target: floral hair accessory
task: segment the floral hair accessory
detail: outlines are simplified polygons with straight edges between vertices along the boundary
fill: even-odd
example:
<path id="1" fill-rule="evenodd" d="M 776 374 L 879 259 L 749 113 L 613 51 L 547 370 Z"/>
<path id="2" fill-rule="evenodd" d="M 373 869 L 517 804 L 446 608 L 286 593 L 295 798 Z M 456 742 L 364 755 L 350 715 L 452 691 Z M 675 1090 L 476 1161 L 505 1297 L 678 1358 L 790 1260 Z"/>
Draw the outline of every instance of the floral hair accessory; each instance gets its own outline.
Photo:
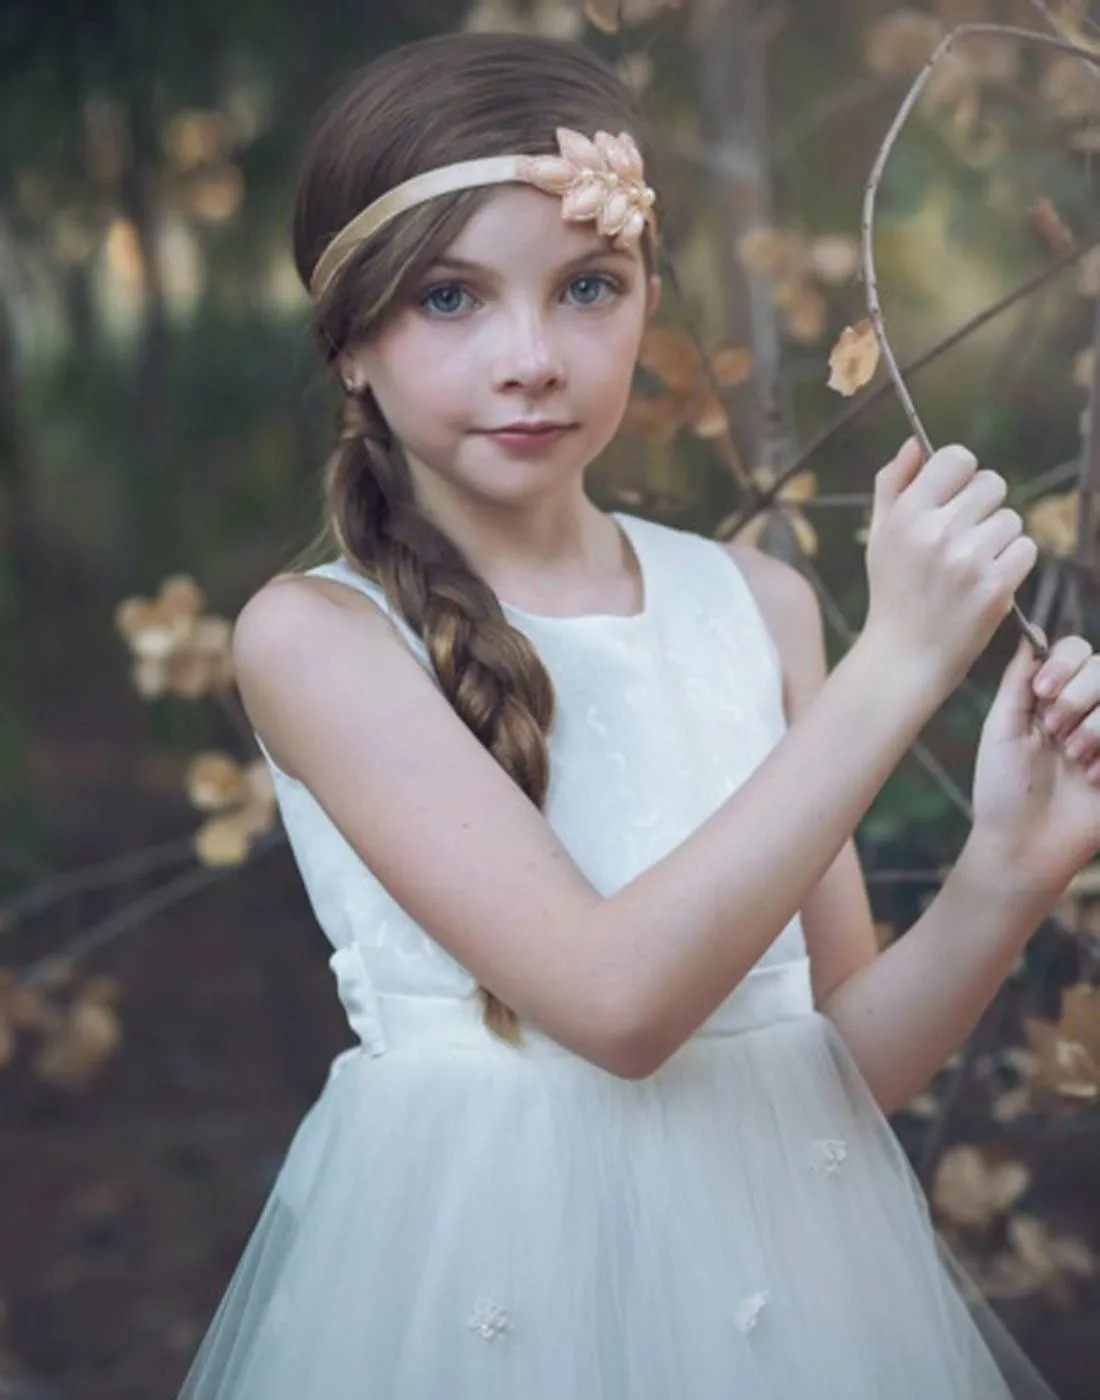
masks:
<path id="1" fill-rule="evenodd" d="M 560 156 L 527 157 L 523 163 L 523 176 L 543 192 L 563 196 L 562 217 L 568 221 L 595 220 L 598 233 L 612 237 L 615 247 L 628 248 L 635 247 L 650 220 L 656 193 L 645 184 L 642 157 L 630 133 L 622 132 L 617 137 L 599 130 L 592 140 L 568 128 L 557 128 Z"/>
<path id="2" fill-rule="evenodd" d="M 642 157 L 632 137 L 624 132 L 616 136 L 600 131 L 591 139 L 567 128 L 557 128 L 558 156 L 507 155 L 464 161 L 426 171 L 382 194 L 334 235 L 321 254 L 310 279 L 310 292 L 319 299 L 341 268 L 367 238 L 399 214 L 431 198 L 469 188 L 504 183 L 526 183 L 562 199 L 562 218 L 572 222 L 594 221 L 599 234 L 610 236 L 616 248 L 632 249 L 647 230 L 654 236 L 654 191 L 645 184 Z"/>

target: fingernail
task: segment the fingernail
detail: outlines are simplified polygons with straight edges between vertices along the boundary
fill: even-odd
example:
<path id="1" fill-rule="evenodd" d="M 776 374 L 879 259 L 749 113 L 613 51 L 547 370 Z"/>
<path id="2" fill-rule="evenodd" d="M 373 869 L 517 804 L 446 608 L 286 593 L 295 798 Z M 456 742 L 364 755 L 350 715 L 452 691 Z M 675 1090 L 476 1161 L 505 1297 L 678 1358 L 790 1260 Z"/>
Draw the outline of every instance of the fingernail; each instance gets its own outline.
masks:
<path id="1" fill-rule="evenodd" d="M 1065 753 L 1068 758 L 1075 760 L 1081 756 L 1085 748 L 1085 743 L 1083 739 L 1079 738 L 1073 738 L 1065 745 Z"/>
<path id="2" fill-rule="evenodd" d="M 1048 673 L 1040 672 L 1034 682 L 1034 689 L 1036 693 L 1041 696 L 1048 696 L 1053 692 L 1054 686 L 1053 677 Z"/>

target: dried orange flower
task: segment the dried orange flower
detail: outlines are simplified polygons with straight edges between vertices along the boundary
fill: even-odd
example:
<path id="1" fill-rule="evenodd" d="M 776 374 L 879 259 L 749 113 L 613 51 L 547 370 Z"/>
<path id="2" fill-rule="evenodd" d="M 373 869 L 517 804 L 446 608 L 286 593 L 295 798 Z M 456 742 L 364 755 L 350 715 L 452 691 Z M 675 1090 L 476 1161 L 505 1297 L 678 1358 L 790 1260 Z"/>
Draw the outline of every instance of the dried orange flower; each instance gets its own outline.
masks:
<path id="1" fill-rule="evenodd" d="M 938 1211 L 954 1225 L 981 1229 L 1008 1213 L 1030 1184 L 1031 1175 L 1026 1165 L 1015 1159 L 999 1162 L 992 1161 L 974 1144 L 962 1144 L 946 1151 L 937 1169 L 932 1192 L 933 1202 Z"/>
<path id="2" fill-rule="evenodd" d="M 876 371 L 879 362 L 880 350 L 871 320 L 865 318 L 852 327 L 846 327 L 835 344 L 829 358 L 830 374 L 828 387 L 845 396 L 849 396 L 870 382 Z"/>
<path id="3" fill-rule="evenodd" d="M 194 699 L 232 684 L 231 625 L 225 618 L 201 615 L 206 601 L 196 582 L 185 574 L 165 579 L 157 598 L 127 597 L 118 605 L 115 616 L 116 626 L 130 647 L 134 659 L 133 678 L 136 688 L 145 699 L 168 694 Z"/>
<path id="4" fill-rule="evenodd" d="M 594 220 L 598 233 L 612 237 L 615 247 L 630 249 L 637 244 L 650 218 L 656 193 L 645 184 L 642 157 L 631 135 L 623 131 L 617 137 L 599 130 L 592 139 L 565 127 L 556 129 L 560 156 L 528 156 L 521 165 L 522 177 L 546 193 L 562 196 L 562 215 L 565 220 L 579 222 Z"/>
<path id="5" fill-rule="evenodd" d="M 276 799 L 269 771 L 263 759 L 255 759 L 243 768 L 230 755 L 214 751 L 206 751 L 196 756 L 189 765 L 185 781 L 190 801 L 201 810 L 216 813 L 195 834 L 195 847 L 201 861 L 210 866 L 241 864 L 249 855 L 253 839 L 271 829 L 276 815 Z"/>
<path id="6" fill-rule="evenodd" d="M 1036 1080 L 1039 1087 L 1067 1098 L 1094 1101 L 1100 1098 L 1100 990 L 1090 984 L 1082 983 L 1065 989 L 1062 995 L 1061 1015 L 1057 1024 L 1034 1018 L 1025 1018 L 1025 1033 L 1030 1046 L 1038 1057 Z"/>
<path id="7" fill-rule="evenodd" d="M 1079 525 L 1079 496 L 1076 488 L 1063 493 L 1051 494 L 1042 498 L 1027 510 L 1025 517 L 1027 531 L 1039 546 L 1063 557 L 1072 555 L 1077 545 Z"/>

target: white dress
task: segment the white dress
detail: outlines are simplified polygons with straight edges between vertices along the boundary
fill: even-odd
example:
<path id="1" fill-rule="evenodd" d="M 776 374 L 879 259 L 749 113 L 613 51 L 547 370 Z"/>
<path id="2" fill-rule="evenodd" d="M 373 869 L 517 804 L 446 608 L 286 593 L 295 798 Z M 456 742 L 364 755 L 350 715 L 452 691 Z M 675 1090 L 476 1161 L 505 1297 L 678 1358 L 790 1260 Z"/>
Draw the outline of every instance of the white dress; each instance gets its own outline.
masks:
<path id="1" fill-rule="evenodd" d="M 258 1223 L 185 1382 L 181 1400 L 991 1400 L 1055 1398 L 981 1302 L 965 1298 L 906 1157 L 832 1023 L 814 1010 L 805 942 L 796 918 L 694 1037 L 649 1078 L 628 1081 L 596 1067 L 524 1023 L 522 1049 L 499 1042 L 483 1026 L 473 977 L 405 914 L 344 840 L 305 786 L 281 772 L 269 757 L 283 820 L 318 922 L 335 949 L 330 962 L 357 1044 L 337 1057 L 324 1089 L 299 1128 Z M 591 883 L 609 895 L 683 841 L 757 766 L 784 731 L 778 655 L 740 571 L 717 542 L 619 513 L 644 573 L 642 613 L 549 618 L 506 607 L 546 662 L 558 695 L 546 816 Z M 338 559 L 312 571 L 362 590 L 385 607 L 383 593 Z M 422 644 L 398 619 L 398 627 L 431 674 Z"/>

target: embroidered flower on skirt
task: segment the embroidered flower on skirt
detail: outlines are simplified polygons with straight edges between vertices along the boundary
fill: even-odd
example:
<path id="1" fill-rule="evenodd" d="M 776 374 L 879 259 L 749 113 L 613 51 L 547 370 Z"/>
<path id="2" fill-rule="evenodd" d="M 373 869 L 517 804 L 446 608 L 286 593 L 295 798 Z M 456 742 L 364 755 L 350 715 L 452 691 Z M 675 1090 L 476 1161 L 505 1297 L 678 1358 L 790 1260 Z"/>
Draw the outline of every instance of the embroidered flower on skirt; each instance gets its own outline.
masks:
<path id="1" fill-rule="evenodd" d="M 467 1325 L 485 1340 L 491 1340 L 498 1334 L 510 1329 L 511 1325 L 509 1314 L 505 1308 L 489 1299 L 485 1298 L 479 1300 Z"/>
<path id="2" fill-rule="evenodd" d="M 812 1144 L 812 1165 L 814 1170 L 829 1175 L 837 1175 L 848 1155 L 847 1143 L 843 1140 L 836 1138 L 816 1139 Z"/>
<path id="3" fill-rule="evenodd" d="M 768 1301 L 768 1292 L 757 1292 L 746 1297 L 737 1307 L 734 1319 L 736 1328 L 743 1333 L 748 1333 L 757 1325 L 761 1313 Z"/>

